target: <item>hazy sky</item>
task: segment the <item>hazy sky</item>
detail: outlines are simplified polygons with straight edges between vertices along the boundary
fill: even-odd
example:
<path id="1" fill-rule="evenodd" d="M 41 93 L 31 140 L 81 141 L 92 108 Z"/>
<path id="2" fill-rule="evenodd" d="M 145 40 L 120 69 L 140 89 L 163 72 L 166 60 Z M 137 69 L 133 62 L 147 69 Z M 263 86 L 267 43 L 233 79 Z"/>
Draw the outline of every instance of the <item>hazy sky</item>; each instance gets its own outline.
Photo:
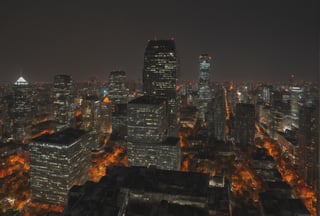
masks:
<path id="1" fill-rule="evenodd" d="M 231 1 L 199 0 L 190 1 L 186 0 L 123 0 L 111 1 L 107 0 L 94 3 L 95 1 L 28 1 L 0 0 L 0 82 L 13 82 L 19 77 L 19 71 L 23 69 L 23 75 L 30 81 L 52 81 L 54 74 L 71 74 L 75 80 L 84 80 L 94 76 L 101 80 L 106 79 L 109 75 L 110 71 L 120 69 L 125 70 L 129 78 L 137 80 L 142 78 L 143 57 L 145 48 L 149 39 L 164 39 L 175 38 L 177 49 L 181 64 L 181 80 L 191 79 L 198 80 L 198 56 L 202 53 L 207 53 L 213 56 L 212 80 L 287 80 L 292 73 L 299 79 L 314 80 L 318 78 L 319 44 L 319 10 L 316 4 L 316 0 L 295 2 L 283 0 L 275 1 L 234 1 L 236 4 Z M 222 4 L 218 2 L 227 2 Z"/>

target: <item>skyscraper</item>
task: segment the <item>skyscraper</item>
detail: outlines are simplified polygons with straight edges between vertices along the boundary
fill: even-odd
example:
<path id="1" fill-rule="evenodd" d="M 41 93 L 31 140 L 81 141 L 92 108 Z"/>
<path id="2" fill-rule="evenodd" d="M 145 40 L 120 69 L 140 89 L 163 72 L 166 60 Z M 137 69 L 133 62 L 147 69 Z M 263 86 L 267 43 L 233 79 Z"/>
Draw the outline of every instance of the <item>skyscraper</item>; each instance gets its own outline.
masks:
<path id="1" fill-rule="evenodd" d="M 305 105 L 300 108 L 298 137 L 299 153 L 300 153 L 298 159 L 300 160 L 298 164 L 298 170 L 301 177 L 310 185 L 316 188 L 316 182 L 320 180 L 317 177 L 317 156 L 316 151 L 318 147 L 319 143 L 318 144 L 319 138 L 319 110 L 317 107 L 317 102 L 309 105 Z"/>
<path id="2" fill-rule="evenodd" d="M 255 127 L 255 109 L 253 104 L 250 104 L 240 103 L 236 105 L 235 122 L 235 133 L 236 143 L 241 147 L 246 147 L 252 145 L 254 145 Z"/>
<path id="3" fill-rule="evenodd" d="M 54 76 L 53 96 L 54 104 L 54 117 L 58 124 L 57 125 L 57 129 L 58 131 L 65 127 L 67 127 L 70 125 L 70 121 L 73 115 L 73 110 L 72 106 L 73 102 L 72 87 L 72 80 L 71 76 L 62 74 Z"/>
<path id="4" fill-rule="evenodd" d="M 31 128 L 32 124 L 31 109 L 31 90 L 29 84 L 23 77 L 19 77 L 19 79 L 14 83 L 13 88 L 13 105 L 12 109 L 13 119 L 13 137 L 16 141 L 25 143 L 29 141 L 31 138 Z"/>
<path id="5" fill-rule="evenodd" d="M 212 98 L 210 84 L 210 79 L 211 61 L 211 57 L 207 54 L 203 54 L 199 56 L 199 69 L 200 73 L 198 89 L 198 94 L 199 98 L 198 105 L 200 117 L 203 120 L 205 120 L 205 114 L 207 110 L 207 106 L 209 102 L 210 102 Z"/>
<path id="6" fill-rule="evenodd" d="M 159 169 L 176 170 L 180 169 L 180 153 L 179 138 L 168 137 L 167 134 L 168 125 L 166 111 L 167 113 L 167 101 L 156 97 L 148 96 L 142 96 L 129 102 L 128 107 L 128 162 L 130 166 L 157 166 Z"/>
<path id="7" fill-rule="evenodd" d="M 174 40 L 150 40 L 146 48 L 144 56 L 143 81 L 143 90 L 146 95 L 155 96 L 159 97 L 164 98 L 168 101 L 168 111 L 169 135 L 173 136 L 177 136 L 176 124 L 177 126 L 177 108 L 176 89 L 178 69 L 178 61 L 175 44 Z"/>
<path id="8" fill-rule="evenodd" d="M 109 88 L 109 97 L 113 105 L 114 104 L 126 104 L 128 101 L 128 89 L 126 85 L 126 75 L 125 71 L 118 70 L 120 71 L 114 71 L 110 72 L 110 76 L 109 77 L 110 81 Z"/>
<path id="9" fill-rule="evenodd" d="M 209 111 L 209 112 L 213 112 L 213 120 L 212 125 L 213 123 L 213 130 L 212 132 L 216 140 L 225 141 L 226 139 L 226 104 L 224 95 L 224 91 L 222 87 L 220 87 L 215 94 L 214 103 L 213 101 L 213 106 Z"/>
<path id="10" fill-rule="evenodd" d="M 116 134 L 120 137 L 124 138 L 127 134 L 127 114 L 128 92 L 129 94 L 128 89 L 126 85 L 126 75 L 125 71 L 114 71 L 110 72 L 110 76 L 109 77 L 110 81 L 109 88 L 109 98 L 111 102 L 112 108 L 112 134 Z"/>
<path id="11" fill-rule="evenodd" d="M 88 179 L 88 173 L 91 162 L 91 154 L 87 134 L 82 130 L 67 128 L 56 133 L 43 135 L 33 140 L 30 144 L 29 156 L 30 162 L 30 177 L 31 199 L 38 202 L 53 204 L 66 204 L 68 191 L 73 185 L 82 184 Z"/>

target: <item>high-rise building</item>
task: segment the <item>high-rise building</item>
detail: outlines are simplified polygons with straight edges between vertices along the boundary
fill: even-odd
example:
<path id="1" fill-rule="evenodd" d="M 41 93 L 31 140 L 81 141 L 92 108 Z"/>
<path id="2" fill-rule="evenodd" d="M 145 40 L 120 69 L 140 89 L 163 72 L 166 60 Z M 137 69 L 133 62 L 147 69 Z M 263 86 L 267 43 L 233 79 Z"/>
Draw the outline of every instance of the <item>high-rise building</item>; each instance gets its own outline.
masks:
<path id="1" fill-rule="evenodd" d="M 315 188 L 316 184 L 319 179 L 317 179 L 317 154 L 315 153 L 318 145 L 319 145 L 319 110 L 316 104 L 312 104 L 308 105 L 305 105 L 301 107 L 300 111 L 298 136 L 299 154 L 298 160 L 299 158 L 298 169 L 300 175 L 307 183 Z"/>
<path id="2" fill-rule="evenodd" d="M 143 81 L 143 90 L 146 95 L 155 96 L 165 98 L 168 102 L 168 111 L 169 135 L 173 136 L 177 136 L 177 106 L 176 89 L 178 69 L 178 61 L 175 44 L 174 40 L 150 40 L 146 48 L 144 56 Z"/>
<path id="3" fill-rule="evenodd" d="M 13 105 L 12 109 L 13 119 L 13 137 L 15 141 L 26 143 L 31 139 L 31 128 L 32 124 L 31 109 L 31 89 L 28 82 L 22 77 L 18 77 L 20 78 L 14 83 L 13 88 Z"/>
<path id="4" fill-rule="evenodd" d="M 88 179 L 88 173 L 91 162 L 91 154 L 87 134 L 82 130 L 68 128 L 53 134 L 45 134 L 33 140 L 30 144 L 29 156 L 30 162 L 30 177 L 31 199 L 37 201 L 44 203 L 59 204 L 66 204 L 68 191 L 73 185 L 82 184 Z"/>
<path id="5" fill-rule="evenodd" d="M 198 104 L 200 119 L 205 120 L 205 115 L 207 111 L 207 106 L 209 102 L 210 102 L 212 98 L 210 84 L 210 79 L 211 61 L 211 57 L 207 54 L 203 54 L 199 56 L 199 68 L 200 74 L 198 88 Z"/>
<path id="6" fill-rule="evenodd" d="M 128 101 L 128 89 L 126 85 L 126 75 L 125 71 L 118 70 L 120 71 L 114 71 L 110 72 L 110 76 L 109 77 L 110 81 L 109 88 L 109 97 L 113 105 L 114 104 L 126 104 Z"/>
<path id="7" fill-rule="evenodd" d="M 127 113 L 128 93 L 129 95 L 128 89 L 126 85 L 126 75 L 125 71 L 113 71 L 111 72 L 109 77 L 110 81 L 109 88 L 109 98 L 111 102 L 112 108 L 112 133 L 115 134 L 121 138 L 124 138 L 127 134 Z"/>
<path id="8" fill-rule="evenodd" d="M 297 86 L 291 86 L 290 89 L 290 99 L 291 117 L 291 127 L 296 128 L 296 129 L 299 128 L 299 110 L 302 105 L 302 98 L 303 90 L 301 87 Z"/>
<path id="9" fill-rule="evenodd" d="M 178 170 L 180 167 L 180 153 L 179 138 L 168 137 L 167 135 L 168 125 L 166 112 L 167 110 L 166 100 L 155 97 L 147 96 L 143 96 L 129 102 L 128 107 L 128 162 L 130 166 L 155 166 L 160 169 L 173 170 Z"/>
<path id="10" fill-rule="evenodd" d="M 62 74 L 63 75 L 55 75 L 54 78 L 53 94 L 54 112 L 54 117 L 58 124 L 57 125 L 57 129 L 58 131 L 65 127 L 69 127 L 71 119 L 73 115 L 73 103 L 72 84 L 72 80 L 71 76 Z"/>
<path id="11" fill-rule="evenodd" d="M 254 145 L 255 127 L 255 109 L 253 104 L 248 104 L 240 103 L 236 105 L 235 122 L 235 135 L 236 143 L 241 147 L 246 147 L 252 145 Z"/>
<path id="12" fill-rule="evenodd" d="M 224 94 L 224 90 L 221 88 L 219 88 L 215 94 L 214 102 L 213 103 L 213 107 L 210 109 L 208 110 L 213 110 L 210 112 L 213 112 L 213 131 L 212 131 L 215 138 L 216 139 L 221 141 L 225 141 L 226 139 L 226 104 Z"/>

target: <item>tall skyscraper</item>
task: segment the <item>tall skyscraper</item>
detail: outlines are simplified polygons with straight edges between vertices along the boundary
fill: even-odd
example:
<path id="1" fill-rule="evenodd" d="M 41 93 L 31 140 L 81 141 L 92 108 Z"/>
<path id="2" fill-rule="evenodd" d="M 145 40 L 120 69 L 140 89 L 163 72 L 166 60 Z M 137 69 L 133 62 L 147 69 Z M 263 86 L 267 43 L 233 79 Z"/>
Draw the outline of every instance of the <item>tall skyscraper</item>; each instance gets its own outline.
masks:
<path id="1" fill-rule="evenodd" d="M 79 184 L 83 184 L 88 178 L 88 173 L 91 162 L 91 154 L 87 134 L 82 130 L 68 128 L 53 134 L 45 134 L 33 140 L 30 144 L 29 156 L 30 162 L 30 177 L 31 199 L 42 203 L 57 204 L 66 204 L 69 189 L 74 185 Z"/>
<path id="2" fill-rule="evenodd" d="M 109 90 L 109 98 L 111 102 L 112 108 L 112 133 L 117 135 L 120 137 L 124 138 L 127 134 L 127 114 L 128 92 L 129 94 L 128 89 L 126 85 L 126 75 L 125 71 L 111 71 L 109 79 L 110 79 Z"/>
<path id="3" fill-rule="evenodd" d="M 304 179 L 307 183 L 315 188 L 316 184 L 319 179 L 317 179 L 317 154 L 315 153 L 318 145 L 319 145 L 319 110 L 316 103 L 315 104 L 305 105 L 301 107 L 300 111 L 298 137 L 299 153 L 299 157 L 298 170 L 300 174 Z"/>
<path id="4" fill-rule="evenodd" d="M 222 87 L 220 87 L 215 94 L 215 97 L 213 103 L 213 107 L 208 111 L 213 113 L 213 122 L 212 121 L 213 126 L 213 130 L 212 132 L 215 138 L 216 139 L 222 141 L 226 141 L 226 104 L 224 95 L 224 91 Z"/>
<path id="5" fill-rule="evenodd" d="M 177 136 L 177 108 L 176 89 L 178 69 L 178 61 L 175 44 L 174 40 L 150 40 L 146 48 L 144 56 L 143 81 L 143 90 L 146 95 L 155 96 L 159 97 L 164 98 L 168 101 L 168 114 L 169 132 L 168 130 L 170 136 Z"/>
<path id="6" fill-rule="evenodd" d="M 109 88 L 109 97 L 113 105 L 114 104 L 126 104 L 128 101 L 128 89 L 126 85 L 126 75 L 125 71 L 118 70 L 120 71 L 114 71 L 110 72 L 110 76 L 109 77 L 110 81 Z"/>
<path id="7" fill-rule="evenodd" d="M 205 114 L 207 111 L 207 106 L 209 102 L 210 102 L 212 98 L 210 84 L 210 79 L 211 61 L 211 57 L 207 54 L 203 54 L 199 56 L 199 69 L 200 73 L 198 89 L 198 97 L 199 95 L 198 102 L 199 113 L 199 117 L 203 120 L 205 120 Z"/>
<path id="8" fill-rule="evenodd" d="M 240 103 L 236 105 L 235 122 L 235 133 L 236 143 L 241 147 L 246 147 L 252 145 L 254 145 L 255 127 L 255 109 L 253 104 L 248 104 Z"/>
<path id="9" fill-rule="evenodd" d="M 129 102 L 128 107 L 128 162 L 130 166 L 155 166 L 160 169 L 173 170 L 178 170 L 180 167 L 180 153 L 179 138 L 167 137 L 168 121 L 166 113 L 167 111 L 167 101 L 156 97 L 148 96 L 142 96 Z"/>
<path id="10" fill-rule="evenodd" d="M 302 98 L 303 90 L 301 87 L 297 86 L 291 86 L 290 89 L 290 99 L 291 117 L 291 127 L 296 128 L 296 129 L 299 128 L 299 111 L 302 105 Z"/>
<path id="11" fill-rule="evenodd" d="M 13 88 L 13 105 L 12 109 L 13 119 L 13 137 L 16 141 L 26 143 L 31 139 L 31 128 L 32 124 L 31 107 L 31 90 L 29 84 L 23 77 L 19 77 L 19 79 L 14 83 Z"/>
<path id="12" fill-rule="evenodd" d="M 54 76 L 53 97 L 54 103 L 54 117 L 58 124 L 57 125 L 57 129 L 58 131 L 65 127 L 69 127 L 71 119 L 73 115 L 73 110 L 72 103 L 73 105 L 72 84 L 72 80 L 71 76 L 62 74 L 63 75 L 58 75 Z"/>

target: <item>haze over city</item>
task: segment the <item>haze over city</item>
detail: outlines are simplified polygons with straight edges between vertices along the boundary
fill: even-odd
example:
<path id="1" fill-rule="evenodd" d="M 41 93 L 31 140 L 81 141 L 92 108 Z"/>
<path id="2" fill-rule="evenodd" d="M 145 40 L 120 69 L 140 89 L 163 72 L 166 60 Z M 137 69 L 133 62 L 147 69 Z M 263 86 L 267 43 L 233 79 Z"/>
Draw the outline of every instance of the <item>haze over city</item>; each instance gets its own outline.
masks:
<path id="1" fill-rule="evenodd" d="M 89 79 L 94 76 L 100 79 L 106 79 L 110 71 L 120 69 L 125 70 L 129 80 L 142 80 L 142 75 L 144 50 L 149 40 L 175 38 L 180 65 L 180 80 L 198 80 L 198 56 L 202 53 L 209 53 L 213 58 L 213 71 L 211 79 L 215 81 L 232 80 L 262 80 L 269 81 L 288 80 L 292 73 L 297 79 L 310 80 L 318 80 L 318 57 L 319 43 L 316 1 L 306 1 L 302 3 L 297 1 L 270 1 L 262 3 L 250 1 L 246 4 L 241 2 L 228 2 L 223 4 L 218 1 L 203 0 L 199 1 L 163 1 L 159 2 L 142 0 L 144 1 L 81 2 L 33 1 L 0 1 L 0 56 L 1 60 L 0 64 L 1 82 L 14 82 L 19 76 L 21 70 L 29 82 L 44 81 L 52 82 L 54 74 L 68 73 L 77 81 Z"/>

